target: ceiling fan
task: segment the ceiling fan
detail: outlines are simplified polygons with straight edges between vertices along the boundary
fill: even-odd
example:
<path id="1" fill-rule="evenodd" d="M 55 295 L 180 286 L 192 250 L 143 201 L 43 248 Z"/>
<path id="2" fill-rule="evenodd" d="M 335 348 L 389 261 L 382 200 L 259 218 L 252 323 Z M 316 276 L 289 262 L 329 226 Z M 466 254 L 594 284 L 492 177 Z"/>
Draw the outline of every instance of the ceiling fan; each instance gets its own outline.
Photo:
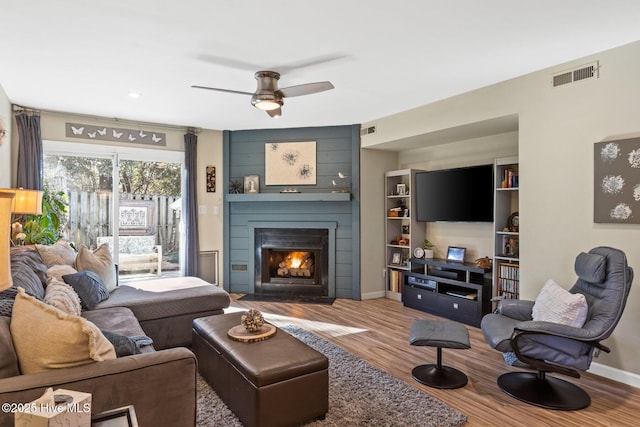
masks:
<path id="1" fill-rule="evenodd" d="M 281 108 L 284 103 L 283 98 L 307 95 L 330 90 L 334 88 L 333 84 L 328 81 L 309 83 L 279 89 L 277 84 L 280 77 L 280 73 L 273 71 L 257 71 L 254 76 L 257 81 L 257 88 L 254 93 L 248 92 L 194 85 L 190 87 L 195 88 L 247 95 L 251 95 L 251 104 L 255 107 L 266 111 L 269 116 L 273 118 L 281 116 L 282 113 Z"/>

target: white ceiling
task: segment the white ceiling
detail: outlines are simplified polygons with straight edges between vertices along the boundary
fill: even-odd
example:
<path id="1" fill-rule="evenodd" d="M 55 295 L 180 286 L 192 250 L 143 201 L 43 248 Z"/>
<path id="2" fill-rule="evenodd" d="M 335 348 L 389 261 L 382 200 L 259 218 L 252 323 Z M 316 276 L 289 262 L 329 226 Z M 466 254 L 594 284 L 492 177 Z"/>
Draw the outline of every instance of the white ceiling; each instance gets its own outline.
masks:
<path id="1" fill-rule="evenodd" d="M 363 123 L 640 39 L 640 0 L 540 0 L 532 1 L 496 0 L 332 0 L 314 1 L 292 0 L 172 0 L 0 0 L 0 82 L 12 103 L 32 108 L 221 130 L 337 125 Z M 307 96 L 284 99 L 283 116 L 275 120 L 250 105 L 250 96 L 193 89 L 191 85 L 212 86 L 250 92 L 256 89 L 253 73 L 263 68 L 282 72 L 280 87 L 327 80 L 336 85 L 334 90 Z M 127 95 L 133 90 L 142 94 L 137 100 Z"/>

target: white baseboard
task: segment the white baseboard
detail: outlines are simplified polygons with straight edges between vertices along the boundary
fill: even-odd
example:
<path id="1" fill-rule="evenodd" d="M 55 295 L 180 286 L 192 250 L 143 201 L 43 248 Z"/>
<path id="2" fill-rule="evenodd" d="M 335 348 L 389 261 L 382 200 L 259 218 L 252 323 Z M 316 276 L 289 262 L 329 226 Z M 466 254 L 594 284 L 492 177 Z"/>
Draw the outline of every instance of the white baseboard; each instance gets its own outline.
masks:
<path id="1" fill-rule="evenodd" d="M 640 375 L 630 372 L 625 371 L 605 365 L 593 362 L 592 361 L 590 368 L 587 372 L 597 375 L 610 379 L 635 387 L 640 388 Z"/>
<path id="2" fill-rule="evenodd" d="M 384 298 L 386 295 L 385 291 L 376 291 L 378 292 L 373 292 L 362 294 L 361 295 L 361 299 L 363 300 L 380 298 Z"/>

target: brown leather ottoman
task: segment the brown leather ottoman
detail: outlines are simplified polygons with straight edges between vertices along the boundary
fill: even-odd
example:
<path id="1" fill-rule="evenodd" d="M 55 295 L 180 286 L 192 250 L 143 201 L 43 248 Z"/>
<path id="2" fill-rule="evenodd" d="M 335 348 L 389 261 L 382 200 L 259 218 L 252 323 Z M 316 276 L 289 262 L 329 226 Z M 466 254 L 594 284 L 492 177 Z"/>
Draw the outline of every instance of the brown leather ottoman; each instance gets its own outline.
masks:
<path id="1" fill-rule="evenodd" d="M 198 359 L 198 370 L 225 403 L 247 427 L 294 426 L 316 418 L 323 418 L 328 410 L 328 358 L 280 329 L 269 339 L 253 343 L 237 342 L 227 337 L 227 331 L 240 323 L 241 312 L 198 318 L 193 321 L 193 338 L 192 349 Z"/>

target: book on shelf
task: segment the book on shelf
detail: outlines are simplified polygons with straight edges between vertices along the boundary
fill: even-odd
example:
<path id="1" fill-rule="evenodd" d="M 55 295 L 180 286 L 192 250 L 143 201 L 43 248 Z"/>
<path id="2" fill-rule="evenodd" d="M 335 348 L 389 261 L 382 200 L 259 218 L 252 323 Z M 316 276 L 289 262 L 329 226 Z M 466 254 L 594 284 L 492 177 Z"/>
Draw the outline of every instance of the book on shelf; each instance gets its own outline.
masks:
<path id="1" fill-rule="evenodd" d="M 389 291 L 393 292 L 402 293 L 402 285 L 404 278 L 403 271 L 398 270 L 394 269 L 390 269 L 389 280 Z"/>
<path id="2" fill-rule="evenodd" d="M 519 265 L 510 263 L 498 263 L 498 294 L 506 297 L 507 298 L 517 298 L 519 295 Z"/>
<path id="3" fill-rule="evenodd" d="M 513 169 L 509 168 L 503 168 L 501 172 L 501 188 L 517 188 L 519 184 L 518 175 Z"/>

